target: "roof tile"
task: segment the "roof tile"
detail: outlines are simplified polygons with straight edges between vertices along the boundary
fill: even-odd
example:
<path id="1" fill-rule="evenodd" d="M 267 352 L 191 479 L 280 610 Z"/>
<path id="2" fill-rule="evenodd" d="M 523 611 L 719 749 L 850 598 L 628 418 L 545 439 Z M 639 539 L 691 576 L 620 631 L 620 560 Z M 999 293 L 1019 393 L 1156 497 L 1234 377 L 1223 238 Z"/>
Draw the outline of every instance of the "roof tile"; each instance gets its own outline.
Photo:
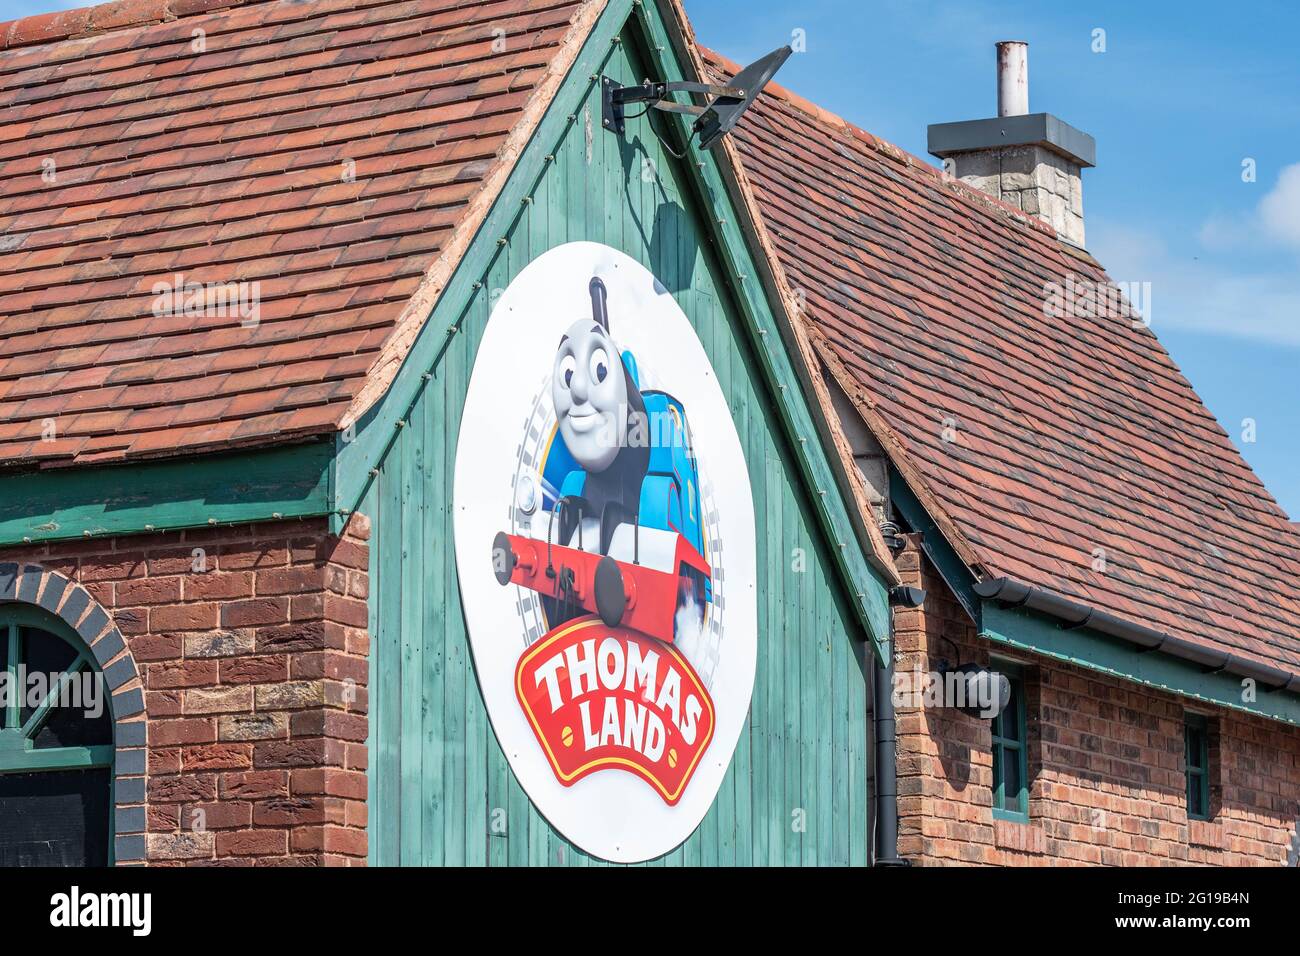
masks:
<path id="1" fill-rule="evenodd" d="M 803 317 L 828 366 L 856 392 L 885 444 L 903 456 L 982 577 L 1008 576 L 1174 635 L 1300 674 L 1300 537 L 1149 329 L 1124 312 L 1097 317 L 1053 316 L 1043 307 L 1050 283 L 1111 283 L 1100 264 L 1064 244 L 1044 224 L 942 176 L 939 170 L 772 85 L 736 130 L 737 145 L 784 272 L 806 301 Z M 734 66 L 714 57 L 712 67 L 729 76 Z"/>
<path id="2" fill-rule="evenodd" d="M 508 136 L 541 113 L 533 101 L 554 64 L 583 40 L 582 0 L 308 0 L 126 0 L 0 25 L 0 441 L 0 466 L 96 462 L 199 452 L 228 443 L 263 444 L 337 429 L 417 289 L 470 214 L 475 198 L 504 166 Z M 179 283 L 256 283 L 259 321 L 212 303 L 201 310 L 162 307 L 157 291 Z M 40 441 L 50 418 L 56 422 L 58 441 Z M 491 28 L 505 29 L 509 44 L 497 44 Z"/>

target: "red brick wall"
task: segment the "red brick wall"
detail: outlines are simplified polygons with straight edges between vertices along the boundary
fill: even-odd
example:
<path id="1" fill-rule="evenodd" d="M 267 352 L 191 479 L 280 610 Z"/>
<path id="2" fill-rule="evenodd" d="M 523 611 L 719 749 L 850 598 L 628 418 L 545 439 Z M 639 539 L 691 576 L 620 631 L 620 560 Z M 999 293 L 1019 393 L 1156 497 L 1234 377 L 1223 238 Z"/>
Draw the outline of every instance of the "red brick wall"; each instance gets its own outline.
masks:
<path id="1" fill-rule="evenodd" d="M 144 793 L 143 857 L 151 864 L 363 864 L 366 855 L 367 617 L 368 521 L 357 515 L 342 538 L 330 537 L 324 519 L 79 541 L 7 550 L 3 557 L 35 563 L 80 582 L 100 602 L 125 637 L 144 684 L 147 751 Z"/>
<path id="2" fill-rule="evenodd" d="M 1203 710 L 1195 702 L 1043 658 L 1020 655 L 1026 669 L 1030 786 L 1029 824 L 992 820 L 990 722 L 947 708 L 898 708 L 899 853 L 917 864 L 1059 865 L 1064 864 L 1141 865 L 1202 864 L 1235 865 L 1283 865 L 1300 815 L 1300 729 L 1221 708 L 1211 713 L 1214 819 L 1190 822 L 1185 813 L 1184 716 L 1187 707 Z M 978 638 L 968 616 L 911 540 L 898 565 L 907 583 L 927 589 L 925 608 L 896 612 L 897 671 L 935 671 L 941 658 L 955 663 L 952 641 L 961 649 L 962 662 L 988 663 L 992 643 Z"/>

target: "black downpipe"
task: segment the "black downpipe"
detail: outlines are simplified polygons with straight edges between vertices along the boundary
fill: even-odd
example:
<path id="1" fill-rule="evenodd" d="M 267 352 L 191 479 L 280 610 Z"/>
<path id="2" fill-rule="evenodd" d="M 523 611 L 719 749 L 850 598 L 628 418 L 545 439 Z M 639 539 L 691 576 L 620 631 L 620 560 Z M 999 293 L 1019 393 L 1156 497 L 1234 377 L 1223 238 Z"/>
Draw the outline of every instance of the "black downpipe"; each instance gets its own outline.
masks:
<path id="1" fill-rule="evenodd" d="M 893 684 L 892 651 L 888 665 L 874 659 L 873 670 L 875 684 L 873 714 L 875 737 L 875 768 L 876 832 L 874 865 L 879 867 L 908 866 L 910 861 L 899 858 L 897 850 L 898 824 L 896 752 L 897 741 L 894 706 L 892 698 Z"/>

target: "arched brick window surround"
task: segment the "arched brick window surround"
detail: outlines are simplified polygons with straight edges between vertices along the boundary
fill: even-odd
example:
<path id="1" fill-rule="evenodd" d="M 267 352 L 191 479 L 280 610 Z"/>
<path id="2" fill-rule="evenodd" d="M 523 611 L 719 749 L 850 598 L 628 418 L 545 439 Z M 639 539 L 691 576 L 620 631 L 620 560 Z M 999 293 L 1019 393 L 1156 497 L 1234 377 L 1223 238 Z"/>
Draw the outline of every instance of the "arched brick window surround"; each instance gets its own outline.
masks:
<path id="1" fill-rule="evenodd" d="M 56 617 L 73 630 L 90 649 L 111 694 L 110 708 L 114 727 L 113 858 L 116 863 L 137 863 L 145 860 L 145 800 L 146 734 L 143 691 L 136 665 L 124 638 L 109 616 L 84 587 L 60 573 L 35 564 L 9 563 L 0 563 L 0 606 L 9 603 L 33 605 Z"/>

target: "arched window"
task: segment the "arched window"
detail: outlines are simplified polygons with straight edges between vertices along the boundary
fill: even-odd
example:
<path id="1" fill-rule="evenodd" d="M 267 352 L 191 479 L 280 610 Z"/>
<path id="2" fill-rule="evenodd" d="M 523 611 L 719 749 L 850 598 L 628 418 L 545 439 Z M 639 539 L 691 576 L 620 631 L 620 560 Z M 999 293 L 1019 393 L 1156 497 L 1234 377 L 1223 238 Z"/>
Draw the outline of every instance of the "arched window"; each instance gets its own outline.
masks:
<path id="1" fill-rule="evenodd" d="M 0 866 L 65 865 L 107 865 L 111 860 L 113 732 L 110 695 L 92 653 L 66 623 L 30 604 L 0 604 Z"/>

